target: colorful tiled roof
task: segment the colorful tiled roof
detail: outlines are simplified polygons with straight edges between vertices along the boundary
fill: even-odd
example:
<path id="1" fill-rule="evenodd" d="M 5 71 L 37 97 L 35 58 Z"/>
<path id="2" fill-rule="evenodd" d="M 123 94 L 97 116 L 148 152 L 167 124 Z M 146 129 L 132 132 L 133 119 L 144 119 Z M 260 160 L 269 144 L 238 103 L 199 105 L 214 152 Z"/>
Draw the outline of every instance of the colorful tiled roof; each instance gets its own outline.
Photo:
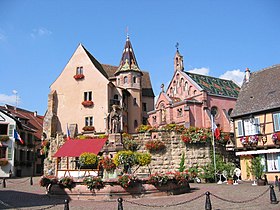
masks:
<path id="1" fill-rule="evenodd" d="M 116 75 L 121 72 L 130 71 L 134 71 L 141 72 L 137 63 L 135 55 L 129 38 L 128 35 L 126 41 L 122 56 L 118 69 L 115 73 Z"/>
<path id="2" fill-rule="evenodd" d="M 201 75 L 193 73 L 188 72 L 184 72 L 194 81 L 204 90 L 209 94 L 218 95 L 220 96 L 231 97 L 237 98 L 240 90 L 240 88 L 237 84 L 230 80 L 222 79 L 209 76 Z"/>

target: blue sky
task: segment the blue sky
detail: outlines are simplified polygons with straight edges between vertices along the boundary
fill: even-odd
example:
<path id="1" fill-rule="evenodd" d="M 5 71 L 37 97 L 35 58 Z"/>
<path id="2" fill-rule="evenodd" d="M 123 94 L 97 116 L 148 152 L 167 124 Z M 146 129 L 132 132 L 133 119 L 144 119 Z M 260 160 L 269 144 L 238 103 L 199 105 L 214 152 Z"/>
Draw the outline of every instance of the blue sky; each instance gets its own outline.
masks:
<path id="1" fill-rule="evenodd" d="M 150 72 L 154 92 L 158 96 L 162 82 L 167 85 L 173 74 L 173 59 L 176 50 L 175 45 L 179 41 L 179 49 L 184 58 L 185 70 L 193 70 L 198 73 L 207 74 L 211 76 L 231 78 L 238 82 L 243 78 L 243 73 L 248 66 L 253 72 L 280 63 L 280 1 L 276 0 L 226 0 L 179 0 L 175 1 L 169 0 L 143 0 L 139 1 L 133 0 L 81 1 L 67 0 L 0 0 L 0 69 L 1 73 L 0 94 L 0 104 L 6 103 L 15 105 L 15 89 L 17 92 L 18 106 L 38 113 L 42 115 L 46 112 L 49 87 L 66 65 L 79 43 L 83 44 L 100 63 L 115 65 L 119 64 L 126 37 L 127 26 L 138 64 L 141 69 Z"/>

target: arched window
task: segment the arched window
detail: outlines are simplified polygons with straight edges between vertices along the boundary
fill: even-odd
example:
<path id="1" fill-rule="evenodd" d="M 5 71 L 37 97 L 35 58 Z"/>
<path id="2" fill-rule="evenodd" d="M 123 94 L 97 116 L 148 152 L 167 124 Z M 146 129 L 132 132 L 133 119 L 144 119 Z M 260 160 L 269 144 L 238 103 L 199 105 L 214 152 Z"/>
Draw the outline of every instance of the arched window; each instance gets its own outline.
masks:
<path id="1" fill-rule="evenodd" d="M 124 84 L 127 84 L 128 83 L 128 79 L 126 75 L 124 78 Z"/>
<path id="2" fill-rule="evenodd" d="M 216 106 L 212 106 L 214 107 L 211 107 L 211 114 L 214 118 L 217 117 L 218 113 L 218 108 Z"/>
<path id="3" fill-rule="evenodd" d="M 184 91 L 188 91 L 188 82 L 185 82 L 184 87 Z"/>
<path id="4" fill-rule="evenodd" d="M 137 80 L 135 76 L 133 78 L 133 83 L 136 83 Z"/>
<path id="5" fill-rule="evenodd" d="M 116 100 L 118 100 L 118 95 L 116 93 L 114 96 L 115 101 Z"/>
<path id="6" fill-rule="evenodd" d="M 228 111 L 228 115 L 230 116 L 233 110 L 231 107 Z"/>
<path id="7" fill-rule="evenodd" d="M 196 95 L 196 92 L 198 91 L 194 90 L 193 93 L 193 95 Z"/>
<path id="8" fill-rule="evenodd" d="M 180 80 L 179 87 L 183 87 L 182 86 L 184 83 L 184 79 L 182 77 Z"/>

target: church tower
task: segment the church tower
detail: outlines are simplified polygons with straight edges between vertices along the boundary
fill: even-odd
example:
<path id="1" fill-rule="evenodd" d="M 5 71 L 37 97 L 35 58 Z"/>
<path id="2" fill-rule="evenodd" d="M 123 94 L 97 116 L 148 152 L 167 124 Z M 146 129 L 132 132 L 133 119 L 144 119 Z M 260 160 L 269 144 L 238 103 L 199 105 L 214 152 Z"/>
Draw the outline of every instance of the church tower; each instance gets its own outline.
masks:
<path id="1" fill-rule="evenodd" d="M 122 127 L 124 131 L 130 133 L 134 133 L 137 127 L 142 124 L 142 86 L 141 88 L 143 74 L 138 65 L 136 59 L 129 37 L 127 36 L 125 45 L 119 67 L 115 73 L 116 79 L 116 85 L 123 90 L 122 93 L 123 108 L 122 119 L 123 123 Z"/>
<path id="2" fill-rule="evenodd" d="M 180 53 L 178 49 L 179 45 L 177 42 L 176 47 L 177 48 L 176 53 L 174 59 L 174 71 L 182 71 L 184 70 L 183 57 Z"/>

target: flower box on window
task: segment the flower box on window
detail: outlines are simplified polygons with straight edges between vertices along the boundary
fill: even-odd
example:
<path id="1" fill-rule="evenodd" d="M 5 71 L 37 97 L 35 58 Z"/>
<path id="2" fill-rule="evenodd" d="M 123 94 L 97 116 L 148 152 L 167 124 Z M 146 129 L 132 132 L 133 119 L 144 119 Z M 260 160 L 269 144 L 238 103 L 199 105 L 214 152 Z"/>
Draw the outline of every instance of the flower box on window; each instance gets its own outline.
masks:
<path id="1" fill-rule="evenodd" d="M 93 126 L 84 126 L 82 129 L 85 131 L 95 131 L 95 127 Z"/>
<path id="2" fill-rule="evenodd" d="M 75 78 L 73 79 L 79 80 L 84 78 L 84 75 L 82 74 L 77 74 L 73 76 Z"/>
<path id="3" fill-rule="evenodd" d="M 277 133 L 273 133 L 272 136 L 272 140 L 274 144 L 279 144 L 280 140 L 280 132 L 275 132 Z"/>
<path id="4" fill-rule="evenodd" d="M 9 140 L 9 136 L 7 135 L 0 135 L 0 141 L 8 141 Z"/>
<path id="5" fill-rule="evenodd" d="M 259 140 L 259 136 L 255 135 L 250 135 L 252 136 L 244 136 L 240 138 L 240 141 L 243 146 L 257 146 Z"/>
<path id="6" fill-rule="evenodd" d="M 86 107 L 90 107 L 94 105 L 94 102 L 92 101 L 86 100 L 88 101 L 84 101 L 83 100 L 82 105 Z"/>

